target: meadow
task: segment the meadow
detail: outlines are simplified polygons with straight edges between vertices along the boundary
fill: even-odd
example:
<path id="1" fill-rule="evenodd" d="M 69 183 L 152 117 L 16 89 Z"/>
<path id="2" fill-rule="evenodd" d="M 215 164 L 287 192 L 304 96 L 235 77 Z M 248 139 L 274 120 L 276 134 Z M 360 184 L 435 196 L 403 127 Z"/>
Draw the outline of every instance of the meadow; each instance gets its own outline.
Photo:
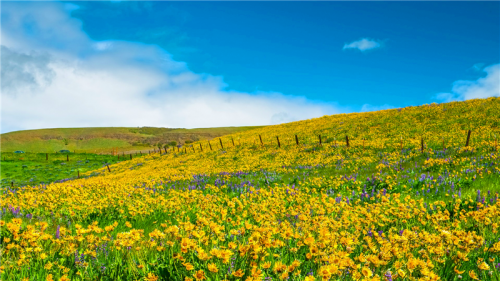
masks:
<path id="1" fill-rule="evenodd" d="M 59 182 L 77 179 L 79 174 L 83 173 L 120 162 L 130 160 L 130 155 L 93 154 L 81 153 L 28 153 L 17 154 L 10 152 L 5 152 L 1 154 L 0 170 L 1 174 L 1 188 L 30 186 L 42 184 L 48 184 L 54 182 Z M 139 155 L 133 154 L 132 158 Z"/>
<path id="2" fill-rule="evenodd" d="M 497 139 L 500 133 L 500 98 L 489 98 L 363 113 L 341 114 L 238 132 L 209 141 L 201 141 L 125 161 L 83 173 L 81 178 L 63 182 L 1 189 L 1 280 L 349 280 L 500 280 L 500 165 Z"/>
<path id="3" fill-rule="evenodd" d="M 173 128 L 143 127 L 134 127 L 60 128 L 17 131 L 1 134 L 2 143 L 1 148 L 1 152 L 13 152 L 19 150 L 35 153 L 55 152 L 61 150 L 66 150 L 75 151 L 78 153 L 95 153 L 97 154 L 108 153 L 116 148 L 120 152 L 129 153 L 139 151 L 145 152 L 151 150 L 159 146 L 163 147 L 173 142 L 177 144 L 182 144 L 198 140 L 212 139 L 212 138 L 237 132 L 259 128 L 259 126 L 249 127 L 224 127 L 191 129 Z"/>

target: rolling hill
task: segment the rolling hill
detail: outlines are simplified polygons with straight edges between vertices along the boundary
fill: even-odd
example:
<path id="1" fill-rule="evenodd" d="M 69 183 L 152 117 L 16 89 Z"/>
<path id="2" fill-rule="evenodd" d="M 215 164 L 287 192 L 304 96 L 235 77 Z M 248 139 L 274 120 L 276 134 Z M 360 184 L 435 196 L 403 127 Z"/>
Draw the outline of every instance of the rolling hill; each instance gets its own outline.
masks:
<path id="1" fill-rule="evenodd" d="M 118 151 L 130 151 L 145 150 L 162 145 L 183 144 L 195 141 L 210 139 L 220 136 L 262 127 L 260 126 L 250 126 L 248 127 L 224 127 L 191 129 L 173 128 L 143 127 L 106 127 L 84 128 L 61 128 L 49 129 L 27 130 L 11 132 L 0 135 L 1 139 L 1 152 L 9 152 L 20 150 L 31 152 L 51 152 L 66 149 L 71 151 L 84 152 L 98 152 L 96 153 L 108 152 L 113 148 L 118 148 Z"/>

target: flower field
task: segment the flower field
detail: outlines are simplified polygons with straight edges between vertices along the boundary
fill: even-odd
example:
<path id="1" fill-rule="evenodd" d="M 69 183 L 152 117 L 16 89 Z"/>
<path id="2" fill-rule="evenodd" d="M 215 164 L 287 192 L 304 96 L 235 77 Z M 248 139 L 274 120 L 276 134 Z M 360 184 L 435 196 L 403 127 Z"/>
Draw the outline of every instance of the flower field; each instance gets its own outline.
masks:
<path id="1" fill-rule="evenodd" d="M 363 113 L 341 114 L 250 130 L 129 160 L 90 172 L 97 176 L 56 183 L 1 190 L 1 280 L 354 280 L 500 280 L 500 166 L 498 140 L 500 136 L 500 97 Z"/>

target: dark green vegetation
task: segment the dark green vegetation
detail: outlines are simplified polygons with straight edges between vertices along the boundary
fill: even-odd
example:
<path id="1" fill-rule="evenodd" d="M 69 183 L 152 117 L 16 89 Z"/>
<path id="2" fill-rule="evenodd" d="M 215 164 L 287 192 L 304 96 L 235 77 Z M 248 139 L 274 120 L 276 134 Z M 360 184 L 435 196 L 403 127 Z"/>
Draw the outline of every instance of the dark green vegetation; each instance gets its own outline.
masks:
<path id="1" fill-rule="evenodd" d="M 1 187 L 9 187 L 13 184 L 15 188 L 28 185 L 32 186 L 40 184 L 45 184 L 60 181 L 64 181 L 77 178 L 79 173 L 81 174 L 85 172 L 93 170 L 122 161 L 130 160 L 130 155 L 120 156 L 90 154 L 80 153 L 48 153 L 31 153 L 17 154 L 6 152 L 1 154 Z M 135 155 L 131 157 L 139 157 Z"/>
<path id="2" fill-rule="evenodd" d="M 38 152 L 42 153 L 59 151 L 60 150 L 67 150 L 79 152 L 106 153 L 110 153 L 112 148 L 118 148 L 119 151 L 132 151 L 149 150 L 155 147 L 173 146 L 179 144 L 189 143 L 195 141 L 214 138 L 225 135 L 257 128 L 261 126 L 254 126 L 252 127 L 230 127 L 187 129 L 144 127 L 131 128 L 123 127 L 79 128 L 64 128 L 31 130 L 19 131 L 6 133 L 1 135 L 1 139 L 2 143 L 1 148 L 1 152 L 12 152 L 18 150 L 22 150 L 26 152 Z"/>

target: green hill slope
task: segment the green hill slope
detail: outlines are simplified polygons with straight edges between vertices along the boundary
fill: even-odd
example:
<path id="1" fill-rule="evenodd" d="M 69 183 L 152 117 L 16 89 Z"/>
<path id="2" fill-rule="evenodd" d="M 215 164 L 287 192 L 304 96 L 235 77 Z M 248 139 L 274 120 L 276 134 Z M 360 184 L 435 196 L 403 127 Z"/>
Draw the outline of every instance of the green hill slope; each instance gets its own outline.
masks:
<path id="1" fill-rule="evenodd" d="M 107 152 L 114 148 L 118 148 L 119 151 L 131 151 L 145 149 L 150 149 L 159 145 L 173 144 L 172 142 L 179 144 L 183 144 L 187 142 L 209 139 L 220 136 L 258 128 L 261 126 L 250 126 L 248 127 L 226 127 L 187 129 L 177 128 L 137 127 L 136 128 L 120 127 L 73 128 L 64 128 L 29 130 L 12 132 L 1 134 L 1 152 L 9 152 L 20 150 L 31 152 L 51 152 L 65 149 L 80 152 Z"/>

